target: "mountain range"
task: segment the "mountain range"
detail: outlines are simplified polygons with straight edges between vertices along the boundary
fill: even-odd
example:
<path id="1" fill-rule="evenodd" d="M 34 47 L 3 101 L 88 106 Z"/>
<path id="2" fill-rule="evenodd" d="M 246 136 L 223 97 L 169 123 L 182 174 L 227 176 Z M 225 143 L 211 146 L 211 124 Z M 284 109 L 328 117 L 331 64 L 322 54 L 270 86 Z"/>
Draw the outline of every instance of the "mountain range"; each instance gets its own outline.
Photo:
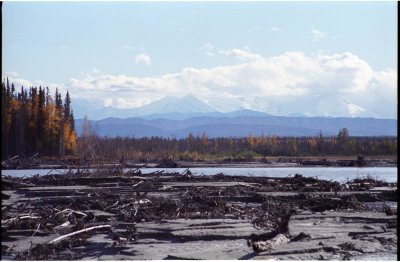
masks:
<path id="1" fill-rule="evenodd" d="M 366 110 L 359 106 L 351 103 L 344 97 L 340 98 L 328 97 L 322 99 L 311 96 L 304 100 L 296 100 L 295 97 L 282 100 L 278 97 L 261 97 L 257 96 L 245 97 L 213 97 L 206 99 L 191 94 L 181 97 L 168 96 L 140 107 L 130 108 L 120 108 L 115 101 L 108 106 L 101 103 L 80 98 L 73 98 L 72 105 L 76 118 L 83 118 L 86 114 L 90 120 L 98 120 L 110 117 L 126 118 L 139 117 L 147 119 L 165 118 L 170 119 L 180 120 L 192 117 L 207 116 L 224 116 L 219 113 L 227 113 L 248 110 L 278 116 L 305 116 L 315 117 L 319 116 L 330 117 L 343 117 L 384 118 L 382 115 L 375 112 Z M 387 118 L 394 119 L 398 118 L 391 113 L 392 109 L 388 108 Z"/>
<path id="2" fill-rule="evenodd" d="M 256 136 L 265 135 L 292 136 L 315 136 L 321 132 L 325 135 L 337 135 L 340 129 L 347 128 L 351 136 L 397 136 L 397 120 L 393 119 L 360 118 L 344 117 L 308 117 L 300 115 L 276 116 L 263 112 L 246 109 L 242 109 L 230 112 L 218 112 L 211 106 L 192 95 L 189 95 L 181 98 L 167 97 L 139 108 L 134 109 L 92 108 L 90 116 L 94 114 L 104 119 L 91 120 L 92 129 L 100 136 L 113 137 L 117 136 L 146 137 L 152 136 L 181 138 L 191 134 L 200 136 L 204 131 L 209 137 L 242 137 L 247 136 L 251 133 Z M 83 119 L 77 119 L 75 124 L 79 136 L 82 130 Z M 107 117 L 111 115 L 117 115 L 120 117 Z"/>
<path id="3" fill-rule="evenodd" d="M 121 118 L 141 117 L 147 119 L 165 118 L 170 119 L 183 119 L 197 116 L 201 116 L 204 114 L 218 114 L 219 112 L 215 109 L 194 96 L 195 95 L 187 95 L 183 97 L 178 97 L 168 96 L 156 101 L 137 108 L 124 109 L 112 107 L 105 107 L 101 105 L 92 104 L 85 100 L 75 99 L 75 103 L 73 105 L 74 111 L 83 112 L 87 114 L 89 119 L 98 120 L 109 117 L 113 117 L 117 116 Z"/>
<path id="4" fill-rule="evenodd" d="M 116 137 L 115 136 L 146 137 L 152 136 L 181 138 L 186 137 L 189 133 L 200 136 L 204 132 L 210 137 L 243 137 L 247 136 L 251 133 L 256 136 L 265 135 L 292 136 L 316 136 L 321 132 L 325 135 L 337 135 L 340 129 L 345 127 L 349 130 L 349 134 L 353 136 L 397 136 L 397 120 L 385 119 L 361 118 L 337 118 L 315 117 L 300 117 L 262 116 L 255 116 L 260 113 L 247 110 L 223 114 L 225 116 L 205 116 L 193 117 L 181 120 L 161 118 L 154 119 L 134 118 L 121 119 L 119 118 L 108 118 L 91 122 L 92 129 L 100 136 Z M 81 133 L 83 120 L 78 118 L 75 125 L 79 135 Z"/>

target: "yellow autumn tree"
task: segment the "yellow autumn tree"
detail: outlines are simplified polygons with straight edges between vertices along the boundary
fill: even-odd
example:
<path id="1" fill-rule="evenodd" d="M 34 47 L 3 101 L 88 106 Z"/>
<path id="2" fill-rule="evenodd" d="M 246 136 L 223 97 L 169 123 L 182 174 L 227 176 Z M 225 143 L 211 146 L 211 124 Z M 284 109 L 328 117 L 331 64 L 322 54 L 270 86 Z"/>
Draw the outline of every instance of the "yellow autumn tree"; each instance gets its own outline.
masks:
<path id="1" fill-rule="evenodd" d="M 77 138 L 76 132 L 75 130 L 71 130 L 69 138 L 69 145 L 71 154 L 75 155 L 76 153 L 76 136 Z"/>
<path id="2" fill-rule="evenodd" d="M 63 140 L 65 153 L 70 154 L 75 154 L 76 150 L 76 131 L 71 128 L 71 124 L 68 122 L 64 124 L 63 131 Z"/>
<path id="3" fill-rule="evenodd" d="M 310 149 L 311 152 L 315 152 L 317 147 L 317 140 L 315 138 L 311 138 L 307 140 L 309 141 L 308 142 Z"/>
<path id="4" fill-rule="evenodd" d="M 58 155 L 63 156 L 65 153 L 74 154 L 76 146 L 76 134 L 74 128 L 74 119 L 71 107 L 71 100 L 67 91 L 64 107 L 62 102 L 61 95 L 56 88 L 55 100 L 49 92 L 49 88 L 33 87 L 26 89 L 22 86 L 19 92 L 15 90 L 14 85 L 9 83 L 8 78 L 7 81 L 2 83 L 2 160 L 17 155 L 25 156 L 32 155 L 46 156 L 44 155 Z M 64 152 L 66 148 L 69 152 Z"/>
<path id="5" fill-rule="evenodd" d="M 255 143 L 254 138 L 252 133 L 251 131 L 247 140 L 249 146 L 252 147 L 253 147 L 254 143 Z"/>
<path id="6" fill-rule="evenodd" d="M 201 136 L 201 143 L 204 148 L 207 148 L 208 144 L 208 137 L 206 133 L 204 131 Z"/>

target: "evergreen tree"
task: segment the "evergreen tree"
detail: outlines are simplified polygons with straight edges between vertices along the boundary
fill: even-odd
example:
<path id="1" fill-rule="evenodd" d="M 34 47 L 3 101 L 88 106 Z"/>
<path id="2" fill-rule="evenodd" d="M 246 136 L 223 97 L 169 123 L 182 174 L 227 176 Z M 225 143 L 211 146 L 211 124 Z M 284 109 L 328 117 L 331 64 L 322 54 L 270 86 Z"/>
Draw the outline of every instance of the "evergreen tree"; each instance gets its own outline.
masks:
<path id="1" fill-rule="evenodd" d="M 30 87 L 29 90 L 22 86 L 20 91 L 16 92 L 14 84 L 9 82 L 8 77 L 7 80 L 2 82 L 2 159 L 6 159 L 13 156 L 18 155 L 26 156 L 37 153 L 44 155 L 74 154 L 76 149 L 76 134 L 74 124 L 74 120 L 69 93 L 66 94 L 65 104 L 62 103 L 61 95 L 56 88 L 54 100 L 52 97 L 48 88 L 36 87 Z"/>

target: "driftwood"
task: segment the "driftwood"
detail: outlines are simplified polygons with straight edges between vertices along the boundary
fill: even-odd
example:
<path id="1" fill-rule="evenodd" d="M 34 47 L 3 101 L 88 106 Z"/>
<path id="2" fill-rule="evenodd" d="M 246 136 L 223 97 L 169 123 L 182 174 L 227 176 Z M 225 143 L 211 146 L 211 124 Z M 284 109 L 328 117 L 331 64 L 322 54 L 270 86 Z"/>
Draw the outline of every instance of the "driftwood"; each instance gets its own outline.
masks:
<path id="1" fill-rule="evenodd" d="M 160 158 L 169 153 L 167 152 L 165 153 L 164 153 L 160 155 L 153 159 L 146 161 L 142 167 L 137 167 L 133 169 L 131 167 L 130 171 L 129 169 L 127 173 L 134 173 L 142 168 L 147 167 L 147 165 L 158 160 Z"/>
<path id="2" fill-rule="evenodd" d="M 269 240 L 265 241 L 258 241 L 253 243 L 253 249 L 255 252 L 270 251 L 281 245 L 289 242 L 290 240 L 283 234 L 278 234 L 278 235 Z"/>
<path id="3" fill-rule="evenodd" d="M 1 162 L 2 168 L 4 167 L 2 166 L 7 167 L 9 166 L 7 164 L 12 161 L 19 158 L 21 156 L 17 155 Z"/>
<path id="4" fill-rule="evenodd" d="M 29 158 L 32 159 L 36 158 L 39 154 L 40 153 L 36 153 Z"/>
<path id="5" fill-rule="evenodd" d="M 86 232 L 97 229 L 106 228 L 111 228 L 111 225 L 97 225 L 99 226 L 95 226 L 88 228 L 84 229 L 70 233 L 56 238 L 50 241 L 48 244 L 53 244 L 62 240 L 68 238 L 72 236 Z"/>
<path id="6" fill-rule="evenodd" d="M 335 186 L 334 182 L 304 177 L 300 175 L 280 178 L 269 177 L 229 176 L 221 174 L 210 176 L 194 176 L 187 178 L 181 172 L 167 173 L 161 176 L 156 172 L 146 174 L 145 178 L 135 177 L 117 177 L 110 174 L 99 177 L 92 177 L 90 172 L 82 173 L 78 172 L 61 175 L 53 175 L 18 178 L 6 177 L 7 187 L 17 189 L 16 194 L 22 196 L 17 203 L 7 204 L 4 208 L 5 215 L 2 224 L 5 228 L 2 233 L 3 239 L 11 238 L 18 231 L 19 236 L 54 236 L 45 244 L 40 244 L 35 248 L 19 253 L 19 259 L 40 260 L 45 258 L 44 253 L 48 251 L 48 259 L 73 259 L 64 255 L 76 247 L 86 247 L 92 240 L 87 237 L 97 233 L 96 229 L 115 229 L 111 234 L 117 241 L 133 241 L 145 237 L 147 233 L 136 232 L 136 223 L 167 221 L 177 219 L 238 219 L 251 221 L 256 229 L 260 229 L 257 234 L 245 235 L 248 240 L 249 248 L 257 252 L 275 250 L 286 243 L 296 241 L 308 241 L 311 237 L 307 234 L 300 234 L 294 237 L 289 234 L 289 224 L 290 216 L 302 210 L 324 210 L 328 209 L 343 210 L 363 210 L 364 207 L 354 200 L 356 192 L 352 193 L 350 189 L 344 195 L 341 191 L 336 198 L 329 190 Z M 370 235 L 377 236 L 379 227 L 359 232 L 350 232 L 350 237 Z M 318 192 L 303 192 L 306 187 L 318 188 Z M 31 185 L 29 189 L 18 189 L 21 184 Z M 393 219 L 393 223 L 387 225 L 388 229 L 396 227 L 397 223 Z M 394 199 L 396 193 L 391 193 L 387 199 Z M 280 190 L 286 194 L 269 194 Z M 7 254 L 16 255 L 15 251 L 9 250 Z M 78 251 L 74 259 L 81 258 Z M 146 197 L 138 192 L 149 193 Z M 372 195 L 368 191 L 361 195 Z M 384 212 L 379 205 L 377 211 Z M 30 198 L 38 198 L 34 201 L 29 201 Z M 182 241 L 174 236 L 173 240 Z M 113 245 L 110 249 L 119 248 Z M 168 235 L 163 233 L 162 239 Z M 70 187 L 58 187 L 67 185 Z"/>
<path id="7" fill-rule="evenodd" d="M 13 222 L 18 220 L 31 219 L 37 219 L 41 218 L 37 216 L 32 216 L 29 215 L 25 216 L 21 216 L 12 218 L 2 221 L 2 225 L 5 224 L 9 224 Z"/>
<path id="8" fill-rule="evenodd" d="M 191 175 L 191 173 L 189 169 L 190 168 L 187 168 L 179 175 L 185 175 L 190 172 Z"/>
<path id="9" fill-rule="evenodd" d="M 32 235 L 32 237 L 36 235 L 38 233 L 41 226 L 41 223 L 39 223 L 38 226 L 35 231 Z"/>
<path id="10" fill-rule="evenodd" d="M 144 182 L 144 180 L 142 180 L 137 183 L 131 186 L 134 187 L 135 187 Z"/>
<path id="11" fill-rule="evenodd" d="M 15 155 L 17 156 L 12 157 L 5 161 L 11 161 L 19 157 L 19 155 Z"/>
<path id="12" fill-rule="evenodd" d="M 60 214 L 67 214 L 67 216 L 71 215 L 72 214 L 77 214 L 85 217 L 88 215 L 82 212 L 77 211 L 70 209 L 66 209 L 61 211 L 57 213 L 56 212 L 56 216 Z"/>
<path id="13" fill-rule="evenodd" d="M 58 226 L 54 227 L 54 231 L 59 234 L 62 235 L 62 234 L 66 234 L 72 231 L 73 225 L 68 221 Z"/>
<path id="14" fill-rule="evenodd" d="M 241 213 L 243 213 L 245 212 L 241 210 L 231 205 L 231 206 L 228 207 L 232 209 L 233 209 Z"/>
<path id="15" fill-rule="evenodd" d="M 303 241 L 307 241 L 311 240 L 311 236 L 308 234 L 304 234 L 306 233 L 302 232 L 300 233 L 296 236 L 290 239 L 290 242 Z"/>

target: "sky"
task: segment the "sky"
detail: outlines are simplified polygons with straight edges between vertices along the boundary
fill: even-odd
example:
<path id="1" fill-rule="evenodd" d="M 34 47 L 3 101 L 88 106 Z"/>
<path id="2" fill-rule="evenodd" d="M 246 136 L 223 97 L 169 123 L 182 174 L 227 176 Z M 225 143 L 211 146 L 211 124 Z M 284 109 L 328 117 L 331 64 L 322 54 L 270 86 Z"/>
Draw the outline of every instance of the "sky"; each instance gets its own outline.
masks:
<path id="1" fill-rule="evenodd" d="M 3 2 L 2 13 L 2 79 L 7 77 L 18 86 L 48 86 L 54 91 L 56 86 L 63 92 L 69 91 L 76 106 L 75 115 L 81 116 L 86 113 L 79 109 L 79 104 L 119 109 L 137 108 L 168 96 L 180 97 L 192 94 L 218 111 L 225 112 L 245 108 L 283 115 L 287 114 L 389 118 L 397 119 L 397 3 L 393 2 Z"/>

